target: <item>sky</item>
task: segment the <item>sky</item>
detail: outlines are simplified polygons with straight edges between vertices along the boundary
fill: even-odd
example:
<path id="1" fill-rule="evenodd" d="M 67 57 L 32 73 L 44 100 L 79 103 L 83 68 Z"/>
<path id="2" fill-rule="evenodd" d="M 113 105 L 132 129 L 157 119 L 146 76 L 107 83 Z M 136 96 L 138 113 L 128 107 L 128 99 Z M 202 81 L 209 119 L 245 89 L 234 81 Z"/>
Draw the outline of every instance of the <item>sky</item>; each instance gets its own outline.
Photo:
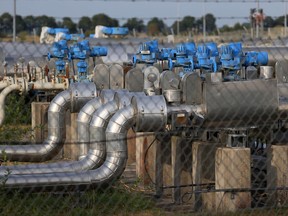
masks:
<path id="1" fill-rule="evenodd" d="M 180 19 L 186 16 L 192 16 L 199 18 L 205 14 L 212 13 L 217 19 L 216 25 L 219 27 L 226 25 L 232 26 L 237 22 L 249 22 L 249 14 L 251 8 L 257 8 L 258 4 L 256 2 L 237 2 L 231 3 L 218 0 L 218 3 L 214 2 L 205 3 L 191 0 L 191 2 L 155 1 L 152 0 L 148 1 L 122 1 L 79 0 L 16 0 L 16 14 L 23 16 L 31 15 L 36 16 L 43 15 L 52 16 L 59 20 L 63 17 L 67 16 L 72 18 L 74 22 L 78 22 L 80 17 L 85 16 L 91 17 L 96 14 L 104 13 L 112 18 L 120 19 L 119 20 L 120 25 L 124 24 L 128 18 L 136 17 L 140 19 L 143 19 L 145 24 L 152 18 L 155 17 L 161 18 L 170 27 L 179 16 Z M 287 9 L 286 3 L 277 1 L 273 3 L 273 0 L 269 3 L 259 1 L 259 8 L 263 9 L 265 15 L 275 17 L 283 15 L 286 13 Z M 6 12 L 13 14 L 13 10 L 14 0 L 0 0 L 0 15 Z M 246 1 L 250 0 L 242 0 Z"/>

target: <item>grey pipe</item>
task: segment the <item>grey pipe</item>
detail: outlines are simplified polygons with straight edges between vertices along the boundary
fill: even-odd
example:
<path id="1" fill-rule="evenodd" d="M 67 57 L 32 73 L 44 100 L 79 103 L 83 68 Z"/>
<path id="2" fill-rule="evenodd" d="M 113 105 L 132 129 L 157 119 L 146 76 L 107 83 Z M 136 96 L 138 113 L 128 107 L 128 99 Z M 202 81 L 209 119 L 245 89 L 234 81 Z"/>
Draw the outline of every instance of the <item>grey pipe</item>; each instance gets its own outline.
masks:
<path id="1" fill-rule="evenodd" d="M 99 162 L 104 160 L 102 151 L 104 150 L 100 148 L 95 148 L 88 151 L 81 157 L 79 161 L 65 162 L 59 162 L 47 164 L 34 164 L 11 166 L 0 166 L 0 175 L 4 175 L 8 169 L 11 174 L 18 174 L 16 175 L 37 173 L 38 174 L 44 173 L 67 172 L 73 172 L 87 170 L 91 169 L 96 166 Z M 87 143 L 85 142 L 89 142 L 89 124 L 86 126 L 90 121 L 93 113 L 102 105 L 102 100 L 99 96 L 89 101 L 81 110 L 78 115 L 77 122 L 78 120 L 78 139 L 80 139 L 79 148 L 83 150 L 83 146 L 86 147 Z M 86 138 L 88 133 L 88 139 Z M 84 135 L 81 133 L 85 133 Z"/>
<path id="2" fill-rule="evenodd" d="M 18 90 L 18 92 L 21 88 L 20 85 L 16 84 L 13 84 L 7 87 L 1 92 L 0 97 L 0 127 L 3 123 L 5 118 L 5 100 L 8 95 L 13 91 Z"/>
<path id="3" fill-rule="evenodd" d="M 89 101 L 81 110 L 78 116 L 78 120 L 84 124 L 79 128 L 78 126 L 78 133 L 87 132 L 83 138 L 84 140 L 89 142 L 90 139 L 85 136 L 91 134 L 90 149 L 86 154 L 81 157 L 80 161 L 66 162 L 67 163 L 61 162 L 46 164 L 35 164 L 12 166 L 0 166 L 0 174 L 4 175 L 8 169 L 12 175 L 13 174 L 17 175 L 37 173 L 38 174 L 42 173 L 65 172 L 73 172 L 87 170 L 92 169 L 98 166 L 104 161 L 105 155 L 105 133 L 106 127 L 112 115 L 117 111 L 119 107 L 123 107 L 130 104 L 131 97 L 136 94 L 130 93 L 126 91 L 119 91 L 114 98 L 114 100 L 107 103 L 101 106 L 102 101 L 107 101 L 111 100 L 111 95 L 107 94 L 102 94 L 101 98 L 96 98 Z M 90 125 L 90 134 L 89 131 L 89 126 L 87 129 L 85 122 L 90 122 L 88 118 L 92 119 Z M 88 113 L 92 113 L 95 108 L 93 116 L 86 114 Z M 135 95 L 143 95 L 139 93 Z M 102 107 L 97 108 L 98 106 Z"/>
<path id="4" fill-rule="evenodd" d="M 62 92 L 55 96 L 55 98 L 51 102 L 48 111 L 48 137 L 42 144 L 18 145 L 0 145 L 0 152 L 4 152 L 0 156 L 0 158 L 7 158 L 8 160 L 19 161 L 43 161 L 48 160 L 54 157 L 59 151 L 62 147 L 64 143 L 65 139 L 65 120 L 66 112 L 70 107 L 70 111 L 78 112 L 83 106 L 88 101 L 97 96 L 96 87 L 94 83 L 76 83 L 71 85 L 69 89 Z"/>
<path id="5" fill-rule="evenodd" d="M 128 129 L 132 127 L 135 123 L 135 108 L 131 105 L 128 106 L 117 111 L 113 116 L 109 122 L 106 132 L 106 137 L 108 141 L 106 143 L 107 151 L 105 162 L 98 168 L 94 170 L 84 171 L 71 173 L 63 172 L 55 174 L 51 173 L 47 174 L 16 175 L 11 174 L 3 177 L 5 188 L 15 188 L 55 186 L 71 185 L 100 184 L 109 183 L 119 177 L 124 171 L 127 159 L 127 142 L 126 137 Z"/>
<path id="6" fill-rule="evenodd" d="M 78 139 L 79 158 L 80 160 L 86 156 L 88 151 L 88 146 L 90 138 L 89 126 L 90 120 L 91 122 L 92 115 L 103 103 L 102 104 L 102 99 L 99 97 L 89 101 L 80 111 L 78 115 L 77 122 L 77 135 L 78 133 L 77 141 Z"/>
<path id="7" fill-rule="evenodd" d="M 79 159 L 85 157 L 88 151 L 90 140 L 90 132 L 89 125 L 91 120 L 94 113 L 100 106 L 105 104 L 113 100 L 115 95 L 115 92 L 129 92 L 126 90 L 117 90 L 105 89 L 107 90 L 102 90 L 100 94 L 99 99 L 95 99 L 88 102 L 81 110 L 78 115 L 77 123 L 78 131 L 79 152 L 80 156 Z"/>
<path id="8" fill-rule="evenodd" d="M 0 82 L 0 91 L 5 88 L 10 84 L 5 80 L 5 81 Z"/>
<path id="9" fill-rule="evenodd" d="M 0 152 L 4 152 L 4 154 L 1 154 L 0 157 L 2 160 L 5 156 L 8 160 L 19 161 L 44 161 L 50 159 L 60 150 L 65 139 L 65 114 L 67 109 L 69 108 L 71 99 L 69 91 L 65 90 L 57 95 L 51 102 L 48 112 L 48 137 L 42 144 L 18 145 L 0 145 Z"/>

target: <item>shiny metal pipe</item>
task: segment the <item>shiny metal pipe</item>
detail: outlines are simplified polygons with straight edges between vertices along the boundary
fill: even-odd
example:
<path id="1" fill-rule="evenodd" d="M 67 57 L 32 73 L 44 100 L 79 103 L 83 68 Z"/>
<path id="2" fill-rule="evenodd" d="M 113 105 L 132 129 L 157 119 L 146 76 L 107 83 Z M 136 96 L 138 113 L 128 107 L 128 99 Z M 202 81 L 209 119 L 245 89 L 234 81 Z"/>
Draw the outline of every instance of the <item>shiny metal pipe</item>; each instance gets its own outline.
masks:
<path id="1" fill-rule="evenodd" d="M 20 91 L 19 90 L 21 89 L 20 85 L 16 84 L 13 84 L 9 86 L 3 89 L 3 90 L 0 94 L 0 127 L 3 123 L 5 118 L 5 100 L 8 95 L 12 92 L 16 90 Z"/>
<path id="2" fill-rule="evenodd" d="M 62 147 L 65 139 L 65 115 L 66 111 L 69 107 L 71 99 L 69 91 L 67 89 L 59 94 L 52 100 L 48 110 L 48 136 L 46 140 L 42 144 L 18 145 L 0 145 L 0 152 L 3 152 L 3 154 L 0 154 L 0 158 L 3 159 L 5 156 L 8 160 L 17 161 L 44 161 L 50 159 L 57 154 Z"/>
<path id="3" fill-rule="evenodd" d="M 84 155 L 79 161 L 67 162 L 61 162 L 46 164 L 31 164 L 27 165 L 7 166 L 0 166 L 0 175 L 4 175 L 7 169 L 12 174 L 18 175 L 38 173 L 39 174 L 43 173 L 70 172 L 75 172 L 92 169 L 99 166 L 104 161 L 105 155 L 105 133 L 106 127 L 112 115 L 117 111 L 119 106 L 123 107 L 123 104 L 130 104 L 131 99 L 134 94 L 128 92 L 118 91 L 120 99 L 112 101 L 105 104 L 101 106 L 102 102 L 100 101 L 108 101 L 112 99 L 111 94 L 103 94 L 99 97 L 91 100 L 82 108 L 78 116 L 77 121 L 84 124 L 79 128 L 78 124 L 78 135 L 85 134 L 81 139 L 83 138 L 85 142 L 89 142 L 90 138 L 86 136 L 90 134 L 92 138 L 89 152 Z M 90 128 L 91 132 L 89 134 L 89 126 L 87 129 L 86 124 L 90 124 Z M 92 117 L 91 123 L 89 122 Z M 93 114 L 93 117 L 90 115 Z"/>
<path id="4" fill-rule="evenodd" d="M 53 186 L 72 185 L 96 184 L 100 184 L 109 183 L 119 177 L 123 172 L 126 164 L 127 158 L 127 133 L 128 129 L 134 125 L 136 121 L 135 115 L 135 111 L 134 106 L 130 105 L 117 111 L 110 120 L 106 130 L 107 146 L 107 152 L 105 162 L 98 168 L 94 170 L 85 171 L 68 173 L 67 172 L 43 174 L 17 175 L 10 174 L 2 177 L 6 178 L 4 184 L 6 188 L 16 188 Z"/>
<path id="5" fill-rule="evenodd" d="M 0 91 L 8 86 L 10 84 L 6 81 L 1 81 L 0 84 Z"/>

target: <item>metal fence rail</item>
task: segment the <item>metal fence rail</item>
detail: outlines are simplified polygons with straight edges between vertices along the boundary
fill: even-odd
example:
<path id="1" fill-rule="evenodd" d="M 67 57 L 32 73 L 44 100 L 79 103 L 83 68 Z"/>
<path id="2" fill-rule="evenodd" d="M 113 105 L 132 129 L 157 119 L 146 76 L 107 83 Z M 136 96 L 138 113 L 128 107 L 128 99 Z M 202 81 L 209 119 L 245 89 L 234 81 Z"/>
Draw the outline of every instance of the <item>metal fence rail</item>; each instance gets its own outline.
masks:
<path id="1" fill-rule="evenodd" d="M 286 176 L 288 156 L 287 137 L 288 92 L 287 85 L 288 65 L 285 39 L 248 41 L 220 43 L 195 43 L 191 42 L 175 44 L 165 43 L 154 40 L 105 39 L 75 42 L 63 41 L 48 45 L 29 43 L 0 43 L 0 89 L 0 152 L 1 166 L 0 215 L 135 215 L 164 215 L 168 212 L 197 214 L 203 212 L 209 214 L 235 213 L 239 215 L 248 213 L 271 214 L 278 212 L 286 214 L 288 181 Z"/>

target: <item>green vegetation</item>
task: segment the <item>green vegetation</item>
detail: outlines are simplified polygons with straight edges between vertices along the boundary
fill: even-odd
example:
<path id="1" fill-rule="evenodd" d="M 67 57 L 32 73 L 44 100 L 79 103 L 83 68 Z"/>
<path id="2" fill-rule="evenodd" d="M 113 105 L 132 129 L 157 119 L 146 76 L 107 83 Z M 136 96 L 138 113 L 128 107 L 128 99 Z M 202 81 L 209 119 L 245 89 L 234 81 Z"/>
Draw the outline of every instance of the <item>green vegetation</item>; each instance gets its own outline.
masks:
<path id="1" fill-rule="evenodd" d="M 3 189 L 0 195 L 0 215 L 4 216 L 9 215 L 20 216 L 30 215 L 28 216 L 61 215 L 73 215 L 77 216 L 84 215 L 142 215 L 160 215 L 161 211 L 155 207 L 153 201 L 142 194 L 138 192 L 133 192 L 123 189 L 120 184 L 116 186 L 103 191 L 95 190 L 91 190 L 83 192 L 63 193 L 45 193 L 43 192 L 39 193 L 12 191 L 14 192 L 5 193 Z"/>

